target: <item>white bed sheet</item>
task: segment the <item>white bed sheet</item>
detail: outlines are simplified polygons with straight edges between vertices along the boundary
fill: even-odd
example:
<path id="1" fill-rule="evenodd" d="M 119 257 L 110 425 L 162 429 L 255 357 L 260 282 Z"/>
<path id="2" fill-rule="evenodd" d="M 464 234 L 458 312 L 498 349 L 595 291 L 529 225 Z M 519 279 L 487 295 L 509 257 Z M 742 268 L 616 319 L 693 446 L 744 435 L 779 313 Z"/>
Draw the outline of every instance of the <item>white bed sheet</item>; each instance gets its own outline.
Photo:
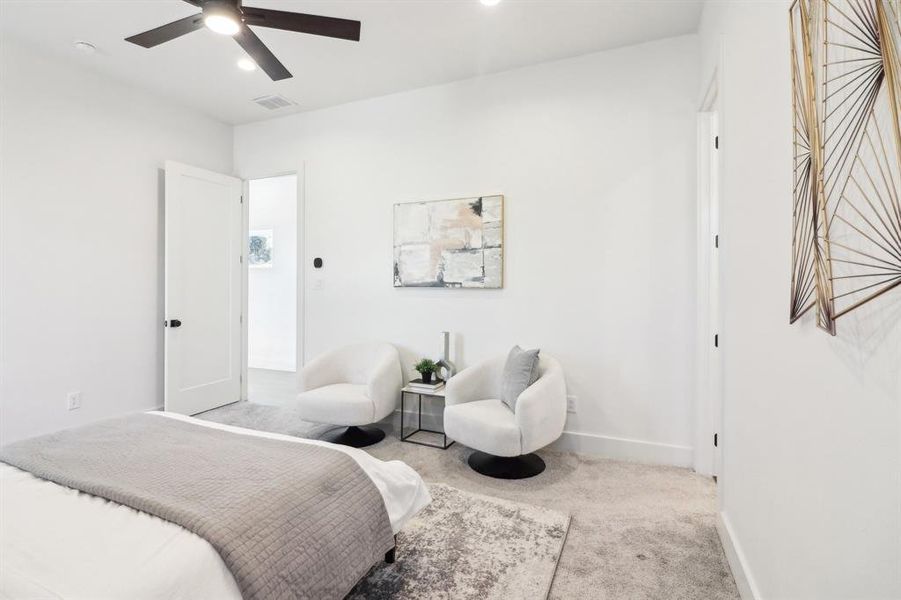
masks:
<path id="1" fill-rule="evenodd" d="M 36 477 L 14 467 L 0 463 L 0 598 L 12 600 L 48 599 L 121 600 L 169 599 L 178 600 L 241 600 L 240 592 L 231 574 L 213 547 L 203 539 L 175 524 L 107 500 L 79 492 Z M 331 447 L 352 456 L 382 493 L 394 533 L 430 502 L 428 490 L 421 478 L 412 468 L 400 461 L 381 461 L 358 449 L 213 423 L 169 413 L 151 412 L 163 418 L 173 418 L 241 434 Z"/>

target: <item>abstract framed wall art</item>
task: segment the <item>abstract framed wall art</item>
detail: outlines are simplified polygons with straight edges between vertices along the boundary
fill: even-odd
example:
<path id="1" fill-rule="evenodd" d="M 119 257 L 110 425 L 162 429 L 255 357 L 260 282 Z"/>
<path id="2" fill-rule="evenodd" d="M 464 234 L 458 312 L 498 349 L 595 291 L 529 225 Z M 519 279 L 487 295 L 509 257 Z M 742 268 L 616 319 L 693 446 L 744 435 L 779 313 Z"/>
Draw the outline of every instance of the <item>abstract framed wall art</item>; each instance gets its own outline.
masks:
<path id="1" fill-rule="evenodd" d="M 810 310 L 815 310 L 818 326 L 835 336 L 837 319 L 901 287 L 901 85 L 901 3 L 897 0 L 795 0 L 790 9 L 794 134 L 793 241 L 790 322 L 794 322 Z"/>
<path id="2" fill-rule="evenodd" d="M 394 287 L 469 288 L 503 288 L 504 199 L 502 195 L 398 204 L 394 205 Z"/>

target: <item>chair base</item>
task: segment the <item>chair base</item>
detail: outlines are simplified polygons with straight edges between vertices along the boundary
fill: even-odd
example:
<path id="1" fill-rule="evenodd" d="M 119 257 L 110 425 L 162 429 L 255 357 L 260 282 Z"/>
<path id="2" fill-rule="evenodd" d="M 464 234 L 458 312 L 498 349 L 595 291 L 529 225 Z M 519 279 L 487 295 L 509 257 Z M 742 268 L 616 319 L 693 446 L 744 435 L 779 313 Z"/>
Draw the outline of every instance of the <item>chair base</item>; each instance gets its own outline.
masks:
<path id="1" fill-rule="evenodd" d="M 469 466 L 478 473 L 490 477 L 502 479 L 523 479 L 535 476 L 543 472 L 546 467 L 545 462 L 537 455 L 533 453 L 514 457 L 500 457 L 475 450 L 468 460 Z"/>
<path id="2" fill-rule="evenodd" d="M 363 448 L 377 443 L 383 440 L 386 435 L 384 431 L 378 427 L 372 426 L 356 427 L 358 426 L 350 426 L 336 434 L 332 434 L 322 438 L 325 441 L 338 444 L 350 446 L 356 448 Z"/>

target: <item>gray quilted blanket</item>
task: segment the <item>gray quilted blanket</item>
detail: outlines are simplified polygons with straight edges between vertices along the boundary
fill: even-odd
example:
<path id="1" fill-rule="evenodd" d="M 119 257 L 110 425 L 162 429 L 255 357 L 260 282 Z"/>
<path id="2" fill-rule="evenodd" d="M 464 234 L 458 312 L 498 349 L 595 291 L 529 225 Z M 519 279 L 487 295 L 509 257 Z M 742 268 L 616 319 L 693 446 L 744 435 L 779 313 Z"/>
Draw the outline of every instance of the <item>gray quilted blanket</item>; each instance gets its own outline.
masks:
<path id="1" fill-rule="evenodd" d="M 0 450 L 0 460 L 40 477 L 156 516 L 176 524 L 204 538 L 219 552 L 247 600 L 311 599 L 342 599 L 360 578 L 393 547 L 393 535 L 383 499 L 374 484 L 354 460 L 342 452 L 330 448 L 243 435 L 158 416 L 141 414 L 102 422 L 14 443 Z"/>

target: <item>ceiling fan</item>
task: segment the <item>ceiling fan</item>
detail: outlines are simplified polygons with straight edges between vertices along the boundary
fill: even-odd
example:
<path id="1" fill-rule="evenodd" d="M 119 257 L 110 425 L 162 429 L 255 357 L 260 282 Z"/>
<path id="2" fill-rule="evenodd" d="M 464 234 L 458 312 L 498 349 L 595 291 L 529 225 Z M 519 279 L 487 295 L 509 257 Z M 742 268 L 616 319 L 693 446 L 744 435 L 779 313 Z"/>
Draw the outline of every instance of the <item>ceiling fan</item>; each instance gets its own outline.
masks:
<path id="1" fill-rule="evenodd" d="M 288 70 L 250 29 L 249 25 L 279 29 L 355 41 L 360 41 L 361 22 L 353 20 L 242 6 L 242 0 L 183 0 L 201 9 L 201 13 L 178 20 L 127 38 L 127 41 L 146 48 L 150 48 L 192 32 L 204 26 L 219 34 L 232 36 L 262 70 L 274 81 L 293 77 Z"/>

